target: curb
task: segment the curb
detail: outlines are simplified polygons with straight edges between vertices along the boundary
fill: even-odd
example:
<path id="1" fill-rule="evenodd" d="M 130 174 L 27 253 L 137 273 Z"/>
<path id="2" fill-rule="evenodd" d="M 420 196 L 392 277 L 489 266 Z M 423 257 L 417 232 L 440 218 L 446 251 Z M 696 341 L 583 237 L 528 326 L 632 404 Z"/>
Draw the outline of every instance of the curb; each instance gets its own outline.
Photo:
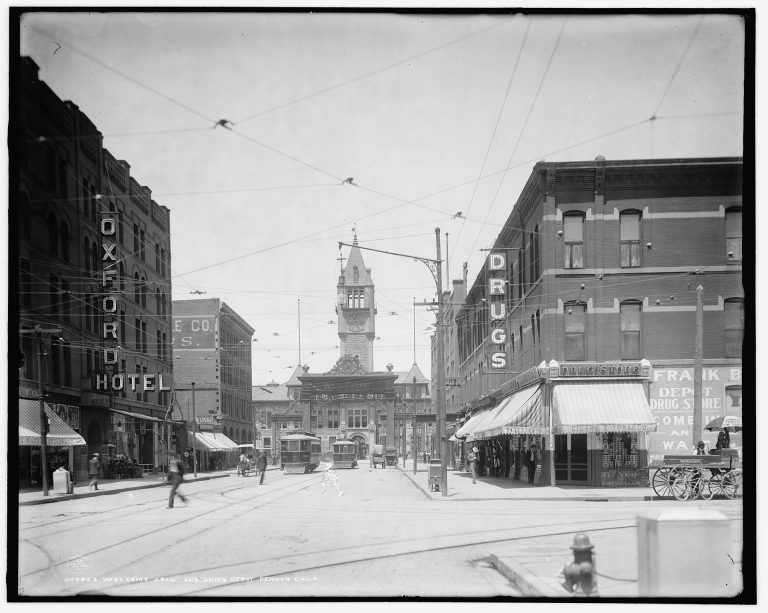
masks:
<path id="1" fill-rule="evenodd" d="M 103 495 L 112 495 L 136 490 L 167 486 L 167 481 L 150 483 L 129 487 L 125 487 L 107 490 L 101 489 L 97 491 L 73 494 L 55 495 L 51 497 L 18 502 L 19 506 L 39 505 L 84 498 L 88 498 Z M 230 474 L 223 474 L 204 477 L 193 478 L 183 480 L 187 483 L 223 478 L 231 476 Z"/>
<path id="2" fill-rule="evenodd" d="M 518 588 L 524 596 L 529 596 L 553 598 L 565 598 L 570 599 L 574 596 L 560 585 L 555 578 L 549 579 L 536 575 L 510 557 L 501 557 L 491 554 L 491 564 Z"/>
<path id="3" fill-rule="evenodd" d="M 652 495 L 622 496 L 596 496 L 592 495 L 574 496 L 510 496 L 488 497 L 472 497 L 466 494 L 459 498 L 451 497 L 433 496 L 434 492 L 430 492 L 414 479 L 412 473 L 402 469 L 398 465 L 396 468 L 408 477 L 411 482 L 430 500 L 435 501 L 445 501 L 449 502 L 460 501 L 560 501 L 570 502 L 573 501 L 586 502 L 649 501 L 664 500 L 668 500 L 668 498 Z"/>

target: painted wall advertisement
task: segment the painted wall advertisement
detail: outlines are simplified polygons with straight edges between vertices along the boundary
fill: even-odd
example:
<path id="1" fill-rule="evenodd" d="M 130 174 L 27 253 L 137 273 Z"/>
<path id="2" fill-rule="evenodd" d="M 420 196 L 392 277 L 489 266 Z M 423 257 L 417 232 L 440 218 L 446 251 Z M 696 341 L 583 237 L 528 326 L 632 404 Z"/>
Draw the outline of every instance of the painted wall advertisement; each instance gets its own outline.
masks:
<path id="1" fill-rule="evenodd" d="M 666 368 L 654 367 L 650 388 L 650 406 L 658 426 L 657 431 L 648 433 L 649 461 L 661 461 L 664 455 L 684 455 L 693 453 L 693 442 L 692 438 L 694 397 L 694 368 Z M 702 427 L 717 417 L 727 415 L 742 417 L 742 367 L 704 367 L 702 371 Z M 702 438 L 708 450 L 716 445 L 718 432 L 703 431 Z M 741 433 L 731 433 L 731 447 L 741 447 Z"/>

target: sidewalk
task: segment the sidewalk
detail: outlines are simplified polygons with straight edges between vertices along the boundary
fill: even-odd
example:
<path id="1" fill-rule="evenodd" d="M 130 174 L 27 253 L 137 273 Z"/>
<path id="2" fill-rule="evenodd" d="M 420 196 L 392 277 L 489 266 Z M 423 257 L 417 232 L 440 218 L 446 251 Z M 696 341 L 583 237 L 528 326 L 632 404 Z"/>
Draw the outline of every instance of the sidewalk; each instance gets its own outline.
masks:
<path id="1" fill-rule="evenodd" d="M 87 480 L 75 484 L 73 494 L 57 494 L 51 485 L 48 497 L 43 495 L 42 489 L 31 489 L 19 490 L 18 501 L 19 506 L 42 504 L 103 495 L 115 494 L 127 491 L 159 487 L 167 485 L 167 474 L 161 473 L 148 473 L 141 478 L 123 479 L 99 479 L 99 490 L 89 489 L 89 481 Z M 198 472 L 195 478 L 192 472 L 186 473 L 184 479 L 186 483 L 220 478 L 237 477 L 237 468 L 211 472 Z M 279 470 L 278 466 L 269 466 L 267 470 Z M 253 472 L 247 479 L 257 478 Z"/>
<path id="2" fill-rule="evenodd" d="M 514 480 L 509 478 L 479 477 L 474 485 L 470 473 L 453 470 L 449 467 L 447 473 L 448 495 L 444 497 L 440 491 L 431 492 L 428 481 L 428 465 L 417 460 L 417 471 L 414 476 L 412 459 L 408 459 L 404 468 L 400 459 L 398 468 L 431 499 L 436 501 L 463 500 L 574 500 L 602 502 L 630 500 L 635 501 L 654 500 L 659 499 L 651 487 L 599 488 L 580 486 L 560 486 L 539 485 L 537 476 L 536 484 L 532 486 L 523 480 Z"/>

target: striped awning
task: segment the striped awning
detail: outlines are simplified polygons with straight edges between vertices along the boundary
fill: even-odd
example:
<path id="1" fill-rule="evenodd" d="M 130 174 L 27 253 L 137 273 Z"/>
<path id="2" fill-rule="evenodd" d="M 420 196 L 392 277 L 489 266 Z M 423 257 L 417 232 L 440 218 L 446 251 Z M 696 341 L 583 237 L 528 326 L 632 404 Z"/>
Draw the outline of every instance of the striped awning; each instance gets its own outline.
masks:
<path id="1" fill-rule="evenodd" d="M 630 432 L 653 431 L 657 429 L 642 383 L 634 381 L 601 382 L 587 381 L 557 384 L 553 388 L 553 432 L 558 433 Z"/>
<path id="2" fill-rule="evenodd" d="M 203 450 L 210 451 L 229 451 L 238 448 L 236 444 L 223 434 L 211 432 L 195 432 L 195 440 L 202 446 Z M 189 432 L 190 439 L 193 433 Z"/>
<path id="3" fill-rule="evenodd" d="M 542 403 L 540 386 L 533 386 L 506 397 L 494 410 L 494 415 L 475 428 L 468 440 L 481 440 L 503 435 L 527 434 L 538 435 L 543 435 L 548 433 L 547 417 Z"/>
<path id="4" fill-rule="evenodd" d="M 41 446 L 41 430 L 39 401 L 30 399 L 19 399 L 19 446 Z M 86 445 L 85 439 L 62 420 L 49 405 L 45 404 L 44 410 L 49 422 L 49 430 L 46 436 L 46 446 L 71 446 Z"/>
<path id="5" fill-rule="evenodd" d="M 454 435 L 458 440 L 465 439 L 473 432 L 475 428 L 491 414 L 492 410 L 490 409 L 476 413 L 470 417 L 468 421 L 457 430 Z"/>

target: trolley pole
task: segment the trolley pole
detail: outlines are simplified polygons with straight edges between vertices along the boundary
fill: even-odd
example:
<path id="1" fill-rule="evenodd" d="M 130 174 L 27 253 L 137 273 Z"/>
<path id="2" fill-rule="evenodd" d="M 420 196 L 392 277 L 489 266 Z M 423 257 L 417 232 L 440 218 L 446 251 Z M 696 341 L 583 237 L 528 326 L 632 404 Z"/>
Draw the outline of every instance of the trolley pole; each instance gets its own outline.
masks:
<path id="1" fill-rule="evenodd" d="M 444 341 L 445 329 L 443 318 L 444 314 L 444 303 L 442 285 L 442 268 L 440 238 L 440 228 L 435 228 L 436 248 L 436 274 L 438 310 L 437 315 L 437 347 L 438 351 L 437 362 L 437 405 L 436 409 L 437 431 L 440 449 L 441 469 L 441 497 L 447 497 L 447 449 L 445 405 L 444 401 L 445 393 Z"/>

